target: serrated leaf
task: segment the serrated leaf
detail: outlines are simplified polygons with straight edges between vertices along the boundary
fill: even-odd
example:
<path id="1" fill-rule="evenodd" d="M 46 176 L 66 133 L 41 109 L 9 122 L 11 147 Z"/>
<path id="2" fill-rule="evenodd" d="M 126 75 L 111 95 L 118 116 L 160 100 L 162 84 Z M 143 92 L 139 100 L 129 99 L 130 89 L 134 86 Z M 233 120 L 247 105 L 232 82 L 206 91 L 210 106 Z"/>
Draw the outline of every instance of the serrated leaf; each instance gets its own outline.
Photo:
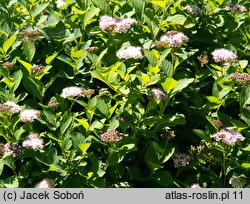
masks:
<path id="1" fill-rule="evenodd" d="M 178 81 L 178 83 L 174 88 L 172 92 L 172 94 L 174 94 L 178 92 L 179 92 L 185 88 L 195 80 L 192 78 L 189 79 L 187 78 L 183 79 L 182 79 Z"/>
<path id="2" fill-rule="evenodd" d="M 51 64 L 52 61 L 57 57 L 58 53 L 59 52 L 55 53 L 52 55 L 46 58 L 45 62 L 47 63 L 45 64 Z"/>
<path id="3" fill-rule="evenodd" d="M 26 68 L 30 75 L 31 75 L 31 71 L 32 65 L 31 64 L 20 59 L 17 60 Z"/>

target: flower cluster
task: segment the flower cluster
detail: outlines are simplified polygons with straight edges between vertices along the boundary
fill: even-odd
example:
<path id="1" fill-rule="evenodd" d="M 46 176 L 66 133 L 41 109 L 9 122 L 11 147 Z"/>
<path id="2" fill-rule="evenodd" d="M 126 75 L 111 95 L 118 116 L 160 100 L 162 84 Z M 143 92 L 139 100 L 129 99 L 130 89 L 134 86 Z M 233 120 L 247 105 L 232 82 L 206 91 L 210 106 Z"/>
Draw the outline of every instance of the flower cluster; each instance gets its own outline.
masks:
<path id="1" fill-rule="evenodd" d="M 1 65 L 5 68 L 12 68 L 15 64 L 15 62 L 6 61 L 6 62 Z"/>
<path id="2" fill-rule="evenodd" d="M 70 86 L 72 87 L 67 87 L 63 89 L 61 95 L 63 98 L 67 98 L 71 97 L 71 98 L 75 97 L 79 97 L 84 95 L 83 92 L 83 88 L 75 86 Z"/>
<path id="3" fill-rule="evenodd" d="M 181 32 L 173 31 L 169 31 L 159 39 L 161 40 L 156 42 L 156 46 L 165 46 L 176 47 L 180 47 L 183 43 L 188 41 L 189 39 L 188 37 Z"/>
<path id="4" fill-rule="evenodd" d="M 233 130 L 222 129 L 222 130 L 214 134 L 213 135 L 212 137 L 217 141 L 221 141 L 226 144 L 230 145 L 234 145 L 237 141 L 243 141 L 245 138 L 241 135 L 243 134 L 238 133 L 237 131 Z"/>
<path id="5" fill-rule="evenodd" d="M 49 107 L 53 109 L 57 108 L 59 106 L 59 102 L 58 102 L 54 99 L 55 100 L 50 100 L 48 104 Z"/>
<path id="6" fill-rule="evenodd" d="M 57 0 L 56 3 L 57 8 L 60 8 L 58 9 L 62 8 L 67 7 L 67 4 L 62 0 Z"/>
<path id="7" fill-rule="evenodd" d="M 41 112 L 37 110 L 33 109 L 27 109 L 23 111 L 22 111 L 20 115 L 20 120 L 23 122 L 33 122 L 40 116 Z"/>
<path id="8" fill-rule="evenodd" d="M 195 183 L 191 185 L 190 188 L 201 188 L 199 184 L 197 183 Z"/>
<path id="9" fill-rule="evenodd" d="M 227 5 L 226 8 L 227 11 L 231 11 L 246 12 L 247 11 L 245 7 L 241 5 L 237 4 L 229 4 L 231 5 Z"/>
<path id="10" fill-rule="evenodd" d="M 8 101 L 4 103 L 6 105 L 10 107 L 9 112 L 13 113 L 17 113 L 21 111 L 21 107 L 14 102 L 10 101 Z"/>
<path id="11" fill-rule="evenodd" d="M 44 179 L 35 185 L 35 188 L 54 188 L 55 185 L 53 180 L 51 179 L 45 178 L 47 179 Z"/>
<path id="12" fill-rule="evenodd" d="M 44 66 L 40 65 L 35 65 L 31 67 L 32 74 L 33 73 L 38 73 L 39 74 L 43 72 L 44 70 Z"/>
<path id="13" fill-rule="evenodd" d="M 174 139 L 172 138 L 176 137 L 175 132 L 170 130 L 167 130 L 160 135 L 160 136 L 167 139 Z"/>
<path id="14" fill-rule="evenodd" d="M 86 51 L 90 53 L 91 53 L 95 52 L 99 50 L 99 48 L 95 46 L 91 46 L 91 47 L 86 48 Z"/>
<path id="15" fill-rule="evenodd" d="M 233 188 L 243 188 L 247 183 L 245 179 L 240 177 L 236 177 L 234 176 L 229 179 L 229 184 L 231 184 Z"/>
<path id="16" fill-rule="evenodd" d="M 242 73 L 236 72 L 232 74 L 228 77 L 231 79 L 235 80 L 239 85 L 243 85 L 249 83 L 250 81 L 250 75 L 245 73 Z"/>
<path id="17" fill-rule="evenodd" d="M 108 129 L 106 132 L 101 134 L 100 136 L 102 141 L 105 142 L 117 142 L 123 139 L 124 137 L 124 135 L 117 131 L 112 129 Z"/>
<path id="18" fill-rule="evenodd" d="M 25 141 L 23 141 L 22 146 L 26 148 L 31 148 L 35 150 L 42 149 L 43 147 L 43 140 L 39 139 L 37 135 L 33 133 L 31 134 L 30 134 L 27 136 Z"/>
<path id="19" fill-rule="evenodd" d="M 36 37 L 40 35 L 40 32 L 36 30 L 30 29 L 24 29 L 26 30 L 22 30 L 20 33 L 21 39 L 22 37 L 24 41 L 27 40 L 32 40 Z"/>
<path id="20" fill-rule="evenodd" d="M 18 144 L 14 144 L 6 143 L 3 147 L 3 152 L 11 156 L 15 157 L 19 154 L 21 153 L 21 146 Z"/>
<path id="21" fill-rule="evenodd" d="M 139 59 L 143 57 L 142 52 L 142 48 L 140 47 L 130 46 L 122 50 L 118 50 L 116 54 L 116 56 L 120 59 Z"/>
<path id="22" fill-rule="evenodd" d="M 137 21 L 135 19 L 131 18 L 113 18 L 109 16 L 103 16 L 100 18 L 99 25 L 100 29 L 103 30 L 111 30 L 117 33 L 123 33 L 127 32 L 127 31 L 132 25 L 137 23 Z"/>
<path id="23" fill-rule="evenodd" d="M 235 61 L 237 59 L 237 55 L 231 51 L 223 48 L 219 48 L 221 49 L 217 49 L 215 50 L 211 53 L 215 62 L 226 62 Z"/>
<path id="24" fill-rule="evenodd" d="M 172 158 L 174 162 L 174 167 L 177 168 L 182 166 L 186 166 L 189 165 L 190 160 L 191 160 L 190 156 L 184 153 L 175 153 L 172 157 Z"/>
<path id="25" fill-rule="evenodd" d="M 151 94 L 154 99 L 161 99 L 166 97 L 166 95 L 161 89 L 157 88 L 152 88 L 151 90 Z"/>
<path id="26" fill-rule="evenodd" d="M 202 10 L 198 7 L 194 5 L 188 5 L 184 7 L 184 10 L 186 10 L 190 13 L 193 14 L 197 14 L 202 15 Z"/>

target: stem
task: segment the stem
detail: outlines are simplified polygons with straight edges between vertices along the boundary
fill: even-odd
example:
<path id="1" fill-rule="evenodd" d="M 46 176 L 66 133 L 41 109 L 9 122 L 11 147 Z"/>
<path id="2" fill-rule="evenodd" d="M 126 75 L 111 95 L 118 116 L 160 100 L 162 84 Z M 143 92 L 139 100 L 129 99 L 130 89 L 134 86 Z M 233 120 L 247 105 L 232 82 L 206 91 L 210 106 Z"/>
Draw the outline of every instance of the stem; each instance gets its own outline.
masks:
<path id="1" fill-rule="evenodd" d="M 224 151 L 223 153 L 223 161 L 222 165 L 223 177 L 223 184 L 225 188 L 226 182 L 226 157 Z"/>
<path id="2" fill-rule="evenodd" d="M 166 151 L 168 145 L 169 139 L 170 138 L 168 138 L 165 145 L 164 150 L 161 157 L 160 162 L 161 164 L 163 162 Z"/>

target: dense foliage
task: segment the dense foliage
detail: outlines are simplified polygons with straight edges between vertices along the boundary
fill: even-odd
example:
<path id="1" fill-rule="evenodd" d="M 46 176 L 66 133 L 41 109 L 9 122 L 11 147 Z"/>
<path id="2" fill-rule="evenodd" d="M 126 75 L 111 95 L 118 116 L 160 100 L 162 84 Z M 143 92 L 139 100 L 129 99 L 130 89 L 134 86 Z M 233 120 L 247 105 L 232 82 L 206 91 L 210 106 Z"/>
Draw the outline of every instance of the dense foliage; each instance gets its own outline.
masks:
<path id="1" fill-rule="evenodd" d="M 245 0 L 205 0 L 201 1 L 183 0 L 56 0 L 1 0 L 0 9 L 0 173 L 0 187 L 7 187 L 102 187 L 249 187 L 250 163 L 250 82 L 250 69 L 249 65 L 250 47 L 250 25 L 249 2 Z"/>

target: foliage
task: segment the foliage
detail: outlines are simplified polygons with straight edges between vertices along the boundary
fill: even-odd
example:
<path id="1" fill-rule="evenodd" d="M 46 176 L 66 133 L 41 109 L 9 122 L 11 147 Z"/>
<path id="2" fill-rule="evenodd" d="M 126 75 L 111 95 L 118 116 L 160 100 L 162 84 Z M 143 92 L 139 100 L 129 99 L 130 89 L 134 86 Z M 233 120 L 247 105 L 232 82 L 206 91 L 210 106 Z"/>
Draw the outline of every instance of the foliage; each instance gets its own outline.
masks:
<path id="1" fill-rule="evenodd" d="M 46 178 L 52 179 L 57 187 L 189 187 L 194 183 L 199 183 L 201 187 L 231 187 L 230 178 L 234 177 L 246 179 L 245 187 L 249 187 L 250 163 L 249 151 L 250 131 L 250 83 L 239 84 L 229 76 L 236 72 L 250 74 L 249 62 L 250 50 L 250 28 L 249 3 L 245 0 L 234 2 L 219 0 L 206 0 L 196 4 L 201 9 L 202 13 L 189 12 L 186 5 L 195 5 L 195 1 L 187 0 L 172 1 L 166 0 L 157 1 L 147 0 L 65 0 L 63 5 L 51 0 L 2 0 L 0 7 L 0 100 L 2 106 L 0 114 L 0 154 L 0 187 L 34 187 L 36 183 Z M 114 18 L 132 18 L 138 21 L 125 32 L 118 33 L 111 29 L 104 30 L 98 27 L 102 16 L 110 16 Z M 245 140 L 230 146 L 214 139 L 212 135 L 223 128 L 236 130 L 244 136 Z M 181 46 L 172 47 L 168 45 L 159 46 L 160 38 L 169 31 L 176 31 L 184 33 L 188 38 Z M 211 53 L 217 48 L 225 48 L 237 54 L 237 60 L 229 63 L 215 62 Z M 124 59 L 116 57 L 116 52 L 130 46 L 141 47 L 142 56 L 137 59 Z M 35 133 L 43 142 L 42 149 L 26 148 L 21 146 L 28 135 Z M 23 122 L 20 114 L 27 109 L 39 110 L 38 118 L 31 122 Z M 172 155 L 185 152 L 191 159 L 187 165 L 176 167 Z M 81 87 L 83 93 L 77 97 L 62 97 L 63 88 L 72 87 Z M 247 8 L 247 12 L 229 11 L 225 7 L 231 3 L 237 3 Z M 21 113 L 14 113 L 4 105 L 8 100 L 14 102 L 22 108 Z M 117 142 L 107 141 L 110 135 L 116 136 Z M 6 144 L 10 144 L 10 152 L 3 149 Z"/>

